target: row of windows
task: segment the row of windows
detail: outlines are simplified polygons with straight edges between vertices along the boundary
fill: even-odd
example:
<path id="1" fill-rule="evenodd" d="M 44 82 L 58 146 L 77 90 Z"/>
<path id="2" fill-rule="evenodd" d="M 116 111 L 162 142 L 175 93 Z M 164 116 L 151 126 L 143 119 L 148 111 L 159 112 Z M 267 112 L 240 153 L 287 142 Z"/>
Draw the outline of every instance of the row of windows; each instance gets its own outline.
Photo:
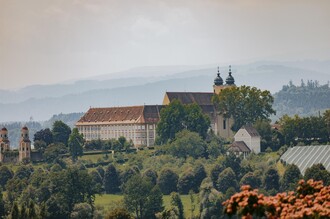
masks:
<path id="1" fill-rule="evenodd" d="M 110 125 L 106 126 L 79 126 L 78 129 L 80 132 L 87 131 L 92 131 L 109 130 L 144 130 L 146 129 L 146 125 Z M 153 130 L 153 125 L 149 125 L 149 129 L 152 130 Z"/>

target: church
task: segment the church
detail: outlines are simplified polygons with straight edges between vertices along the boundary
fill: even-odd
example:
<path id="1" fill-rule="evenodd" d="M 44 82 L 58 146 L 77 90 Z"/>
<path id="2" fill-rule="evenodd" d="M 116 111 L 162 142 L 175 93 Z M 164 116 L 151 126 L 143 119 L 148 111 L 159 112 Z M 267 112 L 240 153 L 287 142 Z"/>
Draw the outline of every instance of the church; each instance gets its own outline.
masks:
<path id="1" fill-rule="evenodd" d="M 0 162 L 3 163 L 12 162 L 10 163 L 21 162 L 25 160 L 29 161 L 31 158 L 31 142 L 29 138 L 29 131 L 28 129 L 25 125 L 21 130 L 21 135 L 18 148 L 18 151 L 14 150 L 11 150 L 10 146 L 10 142 L 8 136 L 8 132 L 7 128 L 3 127 L 0 132 Z"/>
<path id="2" fill-rule="evenodd" d="M 117 139 L 122 136 L 134 143 L 135 147 L 152 146 L 155 144 L 156 134 L 156 128 L 157 124 L 160 119 L 160 113 L 161 109 L 170 103 L 175 99 L 179 100 L 183 104 L 188 104 L 195 103 L 199 105 L 204 113 L 209 116 L 211 123 L 211 129 L 219 136 L 228 139 L 233 138 L 234 134 L 231 129 L 233 122 L 231 118 L 225 118 L 219 114 L 215 106 L 212 102 L 212 96 L 219 93 L 224 89 L 236 86 L 234 78 L 232 75 L 231 67 L 230 65 L 228 75 L 225 81 L 221 78 L 219 67 L 216 78 L 214 79 L 213 90 L 212 92 L 166 92 L 163 99 L 162 105 L 147 105 L 133 106 L 117 107 L 95 108 L 91 108 L 77 121 L 76 126 L 81 134 L 82 133 L 87 141 L 100 139 L 103 140 Z"/>

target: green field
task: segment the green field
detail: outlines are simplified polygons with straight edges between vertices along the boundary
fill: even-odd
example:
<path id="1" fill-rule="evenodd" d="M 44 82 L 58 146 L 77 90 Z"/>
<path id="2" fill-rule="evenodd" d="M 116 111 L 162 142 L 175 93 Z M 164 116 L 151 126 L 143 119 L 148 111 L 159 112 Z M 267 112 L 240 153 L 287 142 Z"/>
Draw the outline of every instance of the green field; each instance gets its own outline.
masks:
<path id="1" fill-rule="evenodd" d="M 104 209 L 110 209 L 121 203 L 123 199 L 123 196 L 121 195 L 103 194 L 105 195 L 96 195 L 95 201 L 95 205 L 97 206 L 104 207 Z M 182 201 L 184 206 L 184 210 L 185 216 L 189 218 L 191 215 L 191 205 L 190 196 L 188 195 L 180 195 Z M 170 200 L 170 195 L 164 195 L 163 198 L 165 208 L 169 208 L 171 207 Z M 195 206 L 194 215 L 197 215 L 199 212 L 198 196 L 194 195 L 195 202 Z"/>

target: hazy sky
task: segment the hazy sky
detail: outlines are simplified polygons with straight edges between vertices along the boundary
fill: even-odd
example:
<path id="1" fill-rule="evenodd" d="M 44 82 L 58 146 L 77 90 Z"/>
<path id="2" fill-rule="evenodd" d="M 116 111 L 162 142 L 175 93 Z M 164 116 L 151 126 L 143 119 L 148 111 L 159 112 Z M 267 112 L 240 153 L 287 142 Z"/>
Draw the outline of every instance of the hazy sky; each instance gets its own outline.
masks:
<path id="1" fill-rule="evenodd" d="M 330 59 L 330 0 L 324 0 L 134 0 L 7 0 L 0 0 L 0 63 L 1 89 L 22 87 L 29 84 L 50 83 L 90 76 L 104 74 L 140 66 L 173 65 L 188 65 L 230 62 L 234 64 L 244 60 L 275 59 Z"/>

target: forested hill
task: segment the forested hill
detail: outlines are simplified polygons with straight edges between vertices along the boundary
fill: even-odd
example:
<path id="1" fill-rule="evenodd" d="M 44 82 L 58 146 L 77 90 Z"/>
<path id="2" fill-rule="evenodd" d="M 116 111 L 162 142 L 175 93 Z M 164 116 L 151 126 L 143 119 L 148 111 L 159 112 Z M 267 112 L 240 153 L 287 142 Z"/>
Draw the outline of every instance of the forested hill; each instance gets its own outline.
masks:
<path id="1" fill-rule="evenodd" d="M 296 86 L 290 81 L 288 85 L 284 85 L 282 89 L 278 92 L 274 94 L 274 108 L 277 112 L 276 115 L 278 118 L 285 114 L 287 114 L 291 116 L 297 114 L 303 116 L 317 115 L 325 110 L 330 108 L 330 90 L 329 83 L 324 85 L 320 85 L 317 81 L 307 81 L 306 84 L 303 80 L 300 86 Z"/>

